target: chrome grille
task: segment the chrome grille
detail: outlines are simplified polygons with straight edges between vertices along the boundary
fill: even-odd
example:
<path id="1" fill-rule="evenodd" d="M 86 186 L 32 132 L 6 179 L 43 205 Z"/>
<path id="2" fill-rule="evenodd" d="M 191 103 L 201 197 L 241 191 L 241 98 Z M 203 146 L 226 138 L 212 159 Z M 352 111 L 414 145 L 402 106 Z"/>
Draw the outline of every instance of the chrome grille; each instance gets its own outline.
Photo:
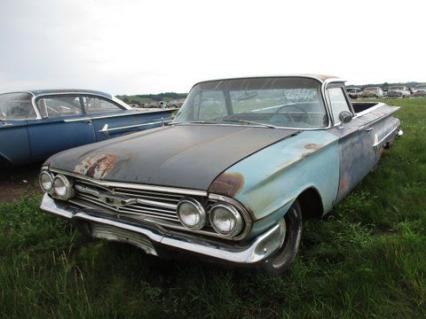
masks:
<path id="1" fill-rule="evenodd" d="M 225 201 L 223 196 L 219 195 L 209 194 L 205 191 L 189 189 L 150 185 L 144 185 L 98 180 L 94 180 L 90 178 L 82 177 L 76 174 L 55 170 L 51 170 L 55 174 L 61 174 L 70 178 L 73 182 L 75 195 L 67 201 L 76 206 L 86 209 L 86 213 L 90 214 L 91 210 L 104 213 L 109 214 L 111 219 L 129 219 L 133 222 L 149 223 L 162 226 L 166 228 L 220 238 L 224 238 L 213 229 L 208 220 L 205 226 L 199 230 L 188 229 L 181 224 L 177 215 L 177 205 L 180 200 L 189 197 L 196 200 L 202 204 L 207 212 L 216 202 L 232 201 L 232 205 L 239 207 L 239 211 L 243 213 L 245 228 L 241 235 L 231 238 L 225 238 L 231 240 L 239 240 L 246 236 L 252 225 L 246 211 L 242 208 L 238 202 L 228 198 Z"/>
<path id="2" fill-rule="evenodd" d="M 183 195 L 124 188 L 116 187 L 106 187 L 100 186 L 85 180 L 75 180 L 74 184 L 75 192 L 75 197 L 69 202 L 82 206 L 100 206 L 114 213 L 117 217 L 124 216 L 138 220 L 155 221 L 160 224 L 168 226 L 176 225 L 181 226 L 176 213 L 177 203 L 185 197 Z"/>

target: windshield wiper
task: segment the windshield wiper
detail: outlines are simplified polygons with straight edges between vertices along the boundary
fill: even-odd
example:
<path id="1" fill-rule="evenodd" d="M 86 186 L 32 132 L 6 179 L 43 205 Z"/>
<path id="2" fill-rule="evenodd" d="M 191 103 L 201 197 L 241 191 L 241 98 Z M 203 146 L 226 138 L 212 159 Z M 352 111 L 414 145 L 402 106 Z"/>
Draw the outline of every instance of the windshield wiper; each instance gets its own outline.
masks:
<path id="1" fill-rule="evenodd" d="M 239 119 L 225 119 L 222 121 L 227 122 L 231 122 L 244 124 L 248 124 L 265 127 L 270 128 L 277 128 L 276 126 L 269 124 L 267 124 L 259 122 L 247 120 Z"/>

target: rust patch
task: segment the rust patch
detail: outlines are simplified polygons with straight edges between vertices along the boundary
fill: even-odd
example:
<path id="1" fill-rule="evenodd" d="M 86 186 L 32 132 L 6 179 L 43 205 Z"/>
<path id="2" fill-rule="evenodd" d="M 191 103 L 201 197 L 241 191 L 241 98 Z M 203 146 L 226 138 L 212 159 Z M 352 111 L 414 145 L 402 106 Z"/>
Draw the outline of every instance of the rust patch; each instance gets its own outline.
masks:
<path id="1" fill-rule="evenodd" d="M 322 147 L 322 145 L 313 143 L 312 143 L 304 145 L 304 148 L 306 151 L 302 153 L 301 159 L 302 157 L 302 159 L 308 156 L 316 151 Z"/>
<path id="2" fill-rule="evenodd" d="M 82 160 L 79 164 L 74 167 L 74 172 L 80 174 L 97 179 L 101 179 L 105 177 L 114 167 L 117 161 L 117 156 L 112 154 L 98 154 L 94 155 L 88 156 Z"/>
<path id="3" fill-rule="evenodd" d="M 347 190 L 349 186 L 349 183 L 348 178 L 345 174 L 345 177 L 344 175 L 340 182 L 340 187 L 339 187 L 341 191 L 347 191 Z"/>
<path id="4" fill-rule="evenodd" d="M 209 193 L 210 192 L 223 195 L 232 197 L 238 193 L 244 184 L 244 177 L 239 173 L 224 173 L 214 180 L 209 189 Z"/>
<path id="5" fill-rule="evenodd" d="M 313 143 L 309 143 L 311 144 L 306 144 L 304 147 L 305 149 L 310 150 L 316 150 L 320 148 L 321 146 L 321 145 Z"/>

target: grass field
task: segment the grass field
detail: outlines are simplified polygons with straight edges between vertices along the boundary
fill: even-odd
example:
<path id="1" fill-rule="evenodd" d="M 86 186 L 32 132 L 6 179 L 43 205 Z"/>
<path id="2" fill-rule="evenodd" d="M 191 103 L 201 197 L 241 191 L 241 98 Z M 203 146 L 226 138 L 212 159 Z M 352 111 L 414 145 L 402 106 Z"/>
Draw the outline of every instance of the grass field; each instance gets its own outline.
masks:
<path id="1" fill-rule="evenodd" d="M 305 223 L 301 254 L 289 273 L 278 278 L 244 269 L 230 269 L 193 260 L 166 261 L 147 256 L 137 249 L 127 245 L 97 241 L 88 242 L 63 221 L 45 214 L 38 210 L 40 195 L 26 196 L 15 203 L 0 203 L 0 318 L 253 318 L 426 318 L 426 99 L 387 100 L 391 104 L 403 106 L 399 114 L 405 134 L 383 158 L 377 170 L 370 174 L 359 187 L 324 220 L 312 220 Z"/>

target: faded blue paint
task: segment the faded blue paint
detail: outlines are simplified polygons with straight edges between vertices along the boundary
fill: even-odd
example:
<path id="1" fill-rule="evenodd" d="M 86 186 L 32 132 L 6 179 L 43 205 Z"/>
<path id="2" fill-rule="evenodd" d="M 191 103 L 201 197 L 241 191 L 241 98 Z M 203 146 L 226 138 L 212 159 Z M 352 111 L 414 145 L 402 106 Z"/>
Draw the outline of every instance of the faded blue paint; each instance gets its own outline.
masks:
<path id="1" fill-rule="evenodd" d="M 265 228 L 283 216 L 299 194 L 308 188 L 313 187 L 320 193 L 323 203 L 324 210 L 327 211 L 331 209 L 337 193 L 339 177 L 339 159 L 338 138 L 325 130 L 305 131 L 299 134 L 272 145 L 229 168 L 225 173 L 243 175 L 243 187 L 233 196 L 251 210 L 257 221 L 268 216 L 266 220 L 256 224 L 257 228 Z"/>
<path id="2" fill-rule="evenodd" d="M 378 108 L 368 113 L 359 115 L 350 122 L 343 125 L 324 130 L 305 131 L 270 146 L 239 162 L 225 171 L 218 179 L 225 177 L 239 187 L 232 196 L 242 203 L 253 213 L 254 223 L 252 235 L 260 233 L 281 218 L 285 214 L 296 199 L 306 189 L 313 188 L 319 193 L 325 214 L 331 210 L 333 206 L 351 191 L 377 164 L 387 142 L 393 141 L 400 124 L 399 120 L 391 116 L 398 108 L 378 104 Z M 224 194 L 230 190 L 223 188 Z M 390 132 L 394 132 L 387 137 Z"/>
<path id="3" fill-rule="evenodd" d="M 39 119 L 21 120 L 14 120 L 0 121 L 0 166 L 6 163 L 14 165 L 22 165 L 43 160 L 60 151 L 79 146 L 104 140 L 126 134 L 161 126 L 161 121 L 170 121 L 173 110 L 149 111 L 150 112 L 123 109 L 113 113 L 107 113 L 87 114 L 84 112 L 80 115 L 64 116 Z M 113 130 L 109 133 L 100 132 L 106 123 L 110 129 L 124 127 L 119 130 Z M 42 91 L 39 96 L 43 96 Z M 142 126 L 137 126 L 141 124 L 146 124 Z M 112 103 L 117 104 L 111 100 Z"/>

